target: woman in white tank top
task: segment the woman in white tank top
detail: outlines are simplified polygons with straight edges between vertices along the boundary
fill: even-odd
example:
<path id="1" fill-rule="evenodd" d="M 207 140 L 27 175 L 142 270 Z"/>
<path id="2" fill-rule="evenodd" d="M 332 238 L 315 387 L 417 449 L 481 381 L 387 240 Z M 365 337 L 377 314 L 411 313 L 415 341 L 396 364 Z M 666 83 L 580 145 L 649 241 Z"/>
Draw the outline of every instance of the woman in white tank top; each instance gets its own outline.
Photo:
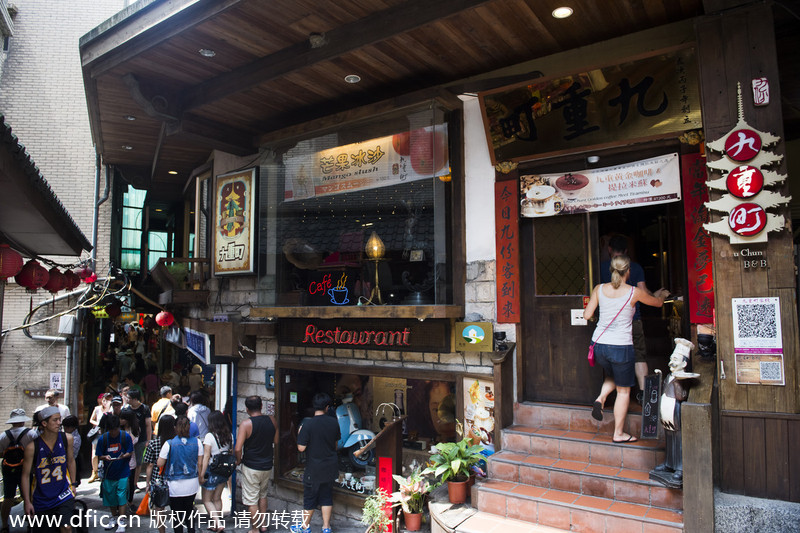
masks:
<path id="1" fill-rule="evenodd" d="M 630 274 L 630 259 L 623 254 L 613 258 L 610 265 L 611 282 L 595 286 L 584 312 L 584 319 L 590 319 L 599 306 L 599 320 L 593 335 L 595 361 L 605 372 L 605 378 L 599 395 L 593 405 L 592 416 L 600 422 L 603 418 L 603 408 L 608 395 L 616 389 L 617 394 L 614 406 L 615 425 L 612 440 L 618 443 L 636 442 L 637 438 L 623 431 L 630 399 L 630 389 L 636 384 L 635 367 L 635 357 L 632 336 L 632 320 L 637 302 L 660 308 L 669 292 L 662 288 L 652 296 L 639 288 L 630 286 L 626 282 Z"/>

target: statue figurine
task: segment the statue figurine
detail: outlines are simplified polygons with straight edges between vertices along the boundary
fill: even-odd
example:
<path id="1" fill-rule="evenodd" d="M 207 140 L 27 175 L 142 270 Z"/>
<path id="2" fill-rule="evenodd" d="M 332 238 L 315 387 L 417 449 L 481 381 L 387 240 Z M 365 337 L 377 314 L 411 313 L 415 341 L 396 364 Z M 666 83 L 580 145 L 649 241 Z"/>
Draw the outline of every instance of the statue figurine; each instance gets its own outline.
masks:
<path id="1" fill-rule="evenodd" d="M 687 399 L 689 388 L 688 380 L 700 376 L 697 374 L 685 372 L 691 351 L 694 347 L 693 343 L 683 338 L 675 338 L 676 346 L 670 358 L 669 366 L 670 372 L 662 388 L 660 407 L 660 418 L 665 431 L 666 443 L 666 455 L 665 462 L 655 467 L 649 474 L 650 479 L 657 481 L 670 488 L 682 488 L 683 478 L 682 449 L 681 420 L 681 403 Z"/>

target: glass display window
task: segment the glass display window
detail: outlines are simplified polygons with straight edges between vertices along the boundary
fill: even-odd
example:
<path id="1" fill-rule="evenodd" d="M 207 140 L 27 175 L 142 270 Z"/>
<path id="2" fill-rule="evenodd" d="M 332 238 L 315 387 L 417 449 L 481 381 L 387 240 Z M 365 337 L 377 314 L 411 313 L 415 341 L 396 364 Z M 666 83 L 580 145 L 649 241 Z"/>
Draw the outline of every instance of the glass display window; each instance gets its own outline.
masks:
<path id="1" fill-rule="evenodd" d="M 343 128 L 339 131 L 296 142 L 291 147 L 275 146 L 264 151 L 272 160 L 261 165 L 259 289 L 260 306 L 352 306 L 369 304 L 414 305 L 451 304 L 453 299 L 451 248 L 452 237 L 451 210 L 452 197 L 449 124 L 445 112 L 433 104 Z"/>

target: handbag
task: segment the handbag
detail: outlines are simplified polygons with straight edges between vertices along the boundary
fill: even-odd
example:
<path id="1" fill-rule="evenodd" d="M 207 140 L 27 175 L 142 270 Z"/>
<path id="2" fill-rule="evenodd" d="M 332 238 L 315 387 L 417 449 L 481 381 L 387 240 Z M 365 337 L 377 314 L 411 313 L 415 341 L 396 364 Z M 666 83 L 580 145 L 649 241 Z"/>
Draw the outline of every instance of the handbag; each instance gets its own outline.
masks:
<path id="1" fill-rule="evenodd" d="M 212 458 L 209 464 L 208 471 L 213 475 L 226 478 L 230 476 L 236 468 L 236 457 L 228 451 L 225 452 L 221 452 L 214 456 Z M 219 441 L 215 434 L 214 437 L 218 448 L 220 448 Z"/>
<path id="2" fill-rule="evenodd" d="M 91 439 L 97 435 L 99 431 L 99 426 L 95 426 L 87 432 L 87 439 Z"/>
<path id="3" fill-rule="evenodd" d="M 634 288 L 632 287 L 628 298 L 620 309 L 615 316 L 604 329 L 598 337 L 590 345 L 587 357 L 590 366 L 593 367 L 595 366 L 594 348 L 599 339 L 616 319 L 624 308 L 625 308 L 632 297 L 633 291 L 634 293 Z"/>
<path id="4" fill-rule="evenodd" d="M 160 480 L 151 484 L 150 497 L 154 507 L 163 508 L 169 504 L 169 490 L 167 481 L 162 477 L 160 477 Z M 160 469 L 159 474 L 163 476 L 164 468 L 163 465 Z"/>

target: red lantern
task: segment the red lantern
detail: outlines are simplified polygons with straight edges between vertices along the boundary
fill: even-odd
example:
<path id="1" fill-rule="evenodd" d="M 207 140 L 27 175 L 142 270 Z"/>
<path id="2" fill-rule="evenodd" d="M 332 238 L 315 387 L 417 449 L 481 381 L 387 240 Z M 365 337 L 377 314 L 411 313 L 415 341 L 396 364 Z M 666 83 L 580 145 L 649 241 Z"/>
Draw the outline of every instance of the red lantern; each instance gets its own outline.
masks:
<path id="1" fill-rule="evenodd" d="M 10 277 L 16 276 L 21 270 L 23 266 L 23 260 L 21 255 L 15 250 L 9 247 L 9 245 L 4 243 L 5 244 L 0 244 L 0 280 L 5 281 Z"/>
<path id="2" fill-rule="evenodd" d="M 91 273 L 86 277 L 83 280 L 85 283 L 90 284 L 96 281 L 97 281 L 97 275 L 89 270 Z"/>
<path id="3" fill-rule="evenodd" d="M 69 291 L 73 290 L 79 286 L 81 279 L 76 273 L 71 270 L 67 270 L 63 273 L 65 285 L 64 288 Z"/>
<path id="4" fill-rule="evenodd" d="M 15 281 L 21 286 L 25 287 L 28 291 L 33 292 L 42 287 L 48 282 L 49 276 L 48 271 L 35 260 L 32 259 L 26 263 L 21 270 L 15 277 Z"/>
<path id="5" fill-rule="evenodd" d="M 49 274 L 47 283 L 42 287 L 53 294 L 58 292 L 64 288 L 65 282 L 63 274 L 55 267 L 54 267 L 49 270 Z"/>
<path id="6" fill-rule="evenodd" d="M 174 316 L 167 311 L 162 311 L 157 314 L 155 320 L 158 325 L 163 327 L 167 327 L 173 324 L 174 320 Z"/>
<path id="7" fill-rule="evenodd" d="M 94 272 L 90 267 L 86 266 L 83 267 L 79 269 L 78 269 L 77 273 L 78 277 L 82 280 L 84 280 L 92 275 Z"/>
<path id="8" fill-rule="evenodd" d="M 109 317 L 113 319 L 121 315 L 121 303 L 117 300 L 110 304 L 105 307 L 105 310 Z"/>

